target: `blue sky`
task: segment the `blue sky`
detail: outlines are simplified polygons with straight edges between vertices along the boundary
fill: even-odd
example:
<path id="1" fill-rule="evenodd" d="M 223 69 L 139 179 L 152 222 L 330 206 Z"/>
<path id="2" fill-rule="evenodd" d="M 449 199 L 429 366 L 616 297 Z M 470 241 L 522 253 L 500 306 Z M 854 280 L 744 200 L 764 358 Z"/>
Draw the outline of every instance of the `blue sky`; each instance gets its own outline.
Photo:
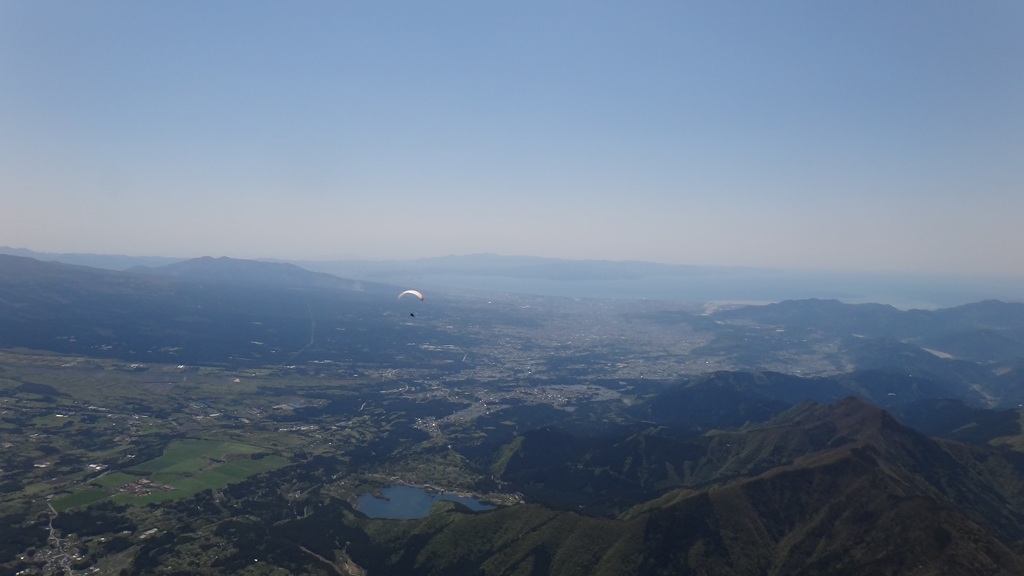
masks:
<path id="1" fill-rule="evenodd" d="M 9 2 L 0 5 L 0 244 L 42 251 L 286 259 L 407 258 L 479 253 L 777 268 L 1024 275 L 1024 2 L 256 2 Z"/>

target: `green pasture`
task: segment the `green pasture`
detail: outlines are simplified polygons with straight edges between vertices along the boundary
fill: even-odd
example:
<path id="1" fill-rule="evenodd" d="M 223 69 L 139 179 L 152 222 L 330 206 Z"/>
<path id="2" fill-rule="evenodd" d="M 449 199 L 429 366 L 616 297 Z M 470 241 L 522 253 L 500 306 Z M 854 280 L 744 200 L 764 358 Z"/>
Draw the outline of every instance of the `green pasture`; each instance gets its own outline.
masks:
<path id="1" fill-rule="evenodd" d="M 73 493 L 74 494 L 56 499 L 52 503 L 54 509 L 61 512 L 71 508 L 88 505 L 105 499 L 110 496 L 110 491 L 98 488 L 90 488 Z"/>
<path id="2" fill-rule="evenodd" d="M 250 455 L 262 451 L 259 447 L 235 441 L 223 440 L 179 440 L 173 442 L 166 448 L 161 456 L 126 469 L 130 473 L 168 475 L 173 476 L 197 473 L 210 466 Z"/>
<path id="3" fill-rule="evenodd" d="M 206 489 L 217 489 L 257 474 L 280 468 L 288 464 L 288 459 L 275 455 L 267 455 L 257 459 L 251 456 L 264 451 L 261 447 L 229 440 L 208 440 L 179 440 L 171 443 L 161 456 L 118 472 L 111 472 L 93 480 L 90 487 L 54 501 L 54 507 L 60 510 L 85 505 L 110 497 L 119 504 L 143 505 L 184 498 Z M 143 478 L 159 485 L 169 485 L 175 489 L 166 491 L 154 485 L 150 489 L 150 494 L 138 496 L 130 493 L 116 491 L 123 485 L 136 482 Z"/>
<path id="4" fill-rule="evenodd" d="M 114 489 L 124 484 L 136 481 L 139 477 L 136 475 L 127 474 L 123 472 L 112 472 L 96 478 L 91 481 L 91 483 L 107 489 Z"/>

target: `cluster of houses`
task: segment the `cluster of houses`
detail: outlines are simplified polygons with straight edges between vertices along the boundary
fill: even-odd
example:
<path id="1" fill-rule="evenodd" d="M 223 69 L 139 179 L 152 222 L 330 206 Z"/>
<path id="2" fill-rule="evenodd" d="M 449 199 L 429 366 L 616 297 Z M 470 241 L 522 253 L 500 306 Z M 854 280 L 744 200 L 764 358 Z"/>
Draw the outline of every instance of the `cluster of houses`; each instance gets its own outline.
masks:
<path id="1" fill-rule="evenodd" d="M 157 483 L 145 478 L 133 482 L 124 484 L 118 488 L 120 492 L 129 492 L 137 496 L 148 495 L 154 490 L 172 491 L 176 488 L 170 485 Z"/>

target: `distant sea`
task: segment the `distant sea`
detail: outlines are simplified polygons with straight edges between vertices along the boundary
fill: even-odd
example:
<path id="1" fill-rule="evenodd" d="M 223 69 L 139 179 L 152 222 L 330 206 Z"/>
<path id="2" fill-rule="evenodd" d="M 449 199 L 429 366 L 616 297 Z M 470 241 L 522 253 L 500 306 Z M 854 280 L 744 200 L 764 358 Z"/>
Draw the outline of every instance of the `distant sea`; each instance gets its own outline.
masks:
<path id="1" fill-rule="evenodd" d="M 949 277 L 914 275 L 866 275 L 846 273 L 791 272 L 756 270 L 727 270 L 720 273 L 680 274 L 613 279 L 558 280 L 473 274 L 420 274 L 411 279 L 417 286 L 499 293 L 504 292 L 575 298 L 635 299 L 693 302 L 765 303 L 808 298 L 834 299 L 849 303 L 873 303 L 888 304 L 900 309 L 933 309 L 949 307 L 990 299 L 1018 302 L 1024 301 L 1024 279 Z"/>

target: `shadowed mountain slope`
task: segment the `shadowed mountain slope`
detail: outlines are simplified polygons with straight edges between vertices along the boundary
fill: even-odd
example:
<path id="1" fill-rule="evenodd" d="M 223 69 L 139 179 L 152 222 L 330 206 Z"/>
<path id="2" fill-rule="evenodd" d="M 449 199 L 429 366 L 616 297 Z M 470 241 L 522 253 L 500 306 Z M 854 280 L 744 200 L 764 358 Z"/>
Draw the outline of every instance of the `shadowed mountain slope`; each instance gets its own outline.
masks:
<path id="1" fill-rule="evenodd" d="M 325 357 L 338 361 L 357 355 L 372 360 L 375 354 L 393 359 L 396 322 L 380 321 L 387 314 L 398 319 L 393 287 L 344 280 L 323 274 L 304 271 L 292 265 L 223 259 L 199 259 L 144 272 L 120 272 L 0 255 L 0 319 L 5 327 L 0 333 L 0 347 L 17 347 L 122 359 L 127 361 L 219 365 L 275 365 Z M 425 326 L 412 326 L 405 333 L 423 332 Z"/>
<path id="2" fill-rule="evenodd" d="M 619 457 L 618 474 L 629 478 L 630 461 L 649 457 L 649 468 L 675 466 L 684 485 L 639 503 L 615 518 L 603 518 L 527 504 L 476 514 L 454 505 L 439 505 L 428 518 L 412 521 L 367 520 L 350 513 L 317 511 L 280 529 L 294 539 L 315 530 L 319 554 L 347 544 L 350 557 L 373 573 L 438 574 L 690 574 L 723 575 L 842 574 L 1021 574 L 1024 560 L 1017 545 L 1024 533 L 1020 486 L 1024 467 L 1003 452 L 934 441 L 900 424 L 887 412 L 858 399 L 845 399 L 832 405 L 803 403 L 766 422 L 731 431 L 711 432 L 696 440 L 632 437 L 615 446 L 604 446 L 590 438 L 573 457 L 570 438 L 545 434 L 535 440 L 552 446 L 550 459 L 524 454 L 522 462 L 546 468 L 551 478 L 567 472 L 556 460 L 569 457 L 569 467 L 587 467 L 604 457 L 603 467 Z M 506 454 L 505 473 L 510 473 L 516 457 Z M 513 450 L 526 451 L 532 439 L 525 439 Z M 582 489 L 600 492 L 601 487 L 593 484 Z"/>

